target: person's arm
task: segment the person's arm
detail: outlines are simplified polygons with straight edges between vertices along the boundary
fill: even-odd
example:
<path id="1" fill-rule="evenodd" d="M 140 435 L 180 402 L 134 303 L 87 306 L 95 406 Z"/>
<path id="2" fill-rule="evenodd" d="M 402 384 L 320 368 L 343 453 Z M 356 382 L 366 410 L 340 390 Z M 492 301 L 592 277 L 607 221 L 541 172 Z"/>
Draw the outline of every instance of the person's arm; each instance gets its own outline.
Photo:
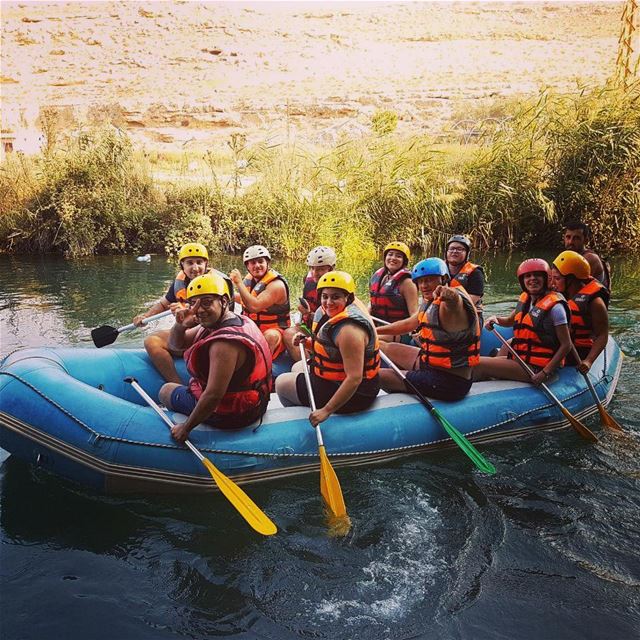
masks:
<path id="1" fill-rule="evenodd" d="M 144 319 L 160 313 L 170 308 L 170 303 L 165 296 L 164 296 L 154 303 L 152 305 L 146 312 L 139 314 L 133 318 L 132 323 L 137 326 L 142 326 L 142 320 Z"/>
<path id="2" fill-rule="evenodd" d="M 211 345 L 209 349 L 209 373 L 206 386 L 195 407 L 185 422 L 177 424 L 172 428 L 172 435 L 178 442 L 184 442 L 193 428 L 208 418 L 215 411 L 226 392 L 233 374 L 239 364 L 239 359 L 242 354 L 243 347 L 230 341 L 216 340 Z"/>
<path id="3" fill-rule="evenodd" d="M 174 312 L 175 322 L 170 331 L 168 341 L 168 346 L 170 350 L 176 353 L 180 353 L 187 349 L 193 342 L 193 340 L 199 328 L 197 325 L 196 312 L 200 303 L 198 299 L 192 307 L 179 309 Z"/>
<path id="4" fill-rule="evenodd" d="M 412 279 L 407 277 L 402 282 L 400 288 L 400 292 L 405 300 L 410 316 L 414 315 L 418 309 L 418 290 Z"/>
<path id="5" fill-rule="evenodd" d="M 609 334 L 609 327 L 608 312 L 605 304 L 602 298 L 598 297 L 591 301 L 589 308 L 591 315 L 594 340 L 591 348 L 588 354 L 581 362 L 578 368 L 582 373 L 587 373 L 590 369 L 593 363 L 606 346 Z"/>
<path id="6" fill-rule="evenodd" d="M 408 318 L 403 319 L 387 325 L 380 326 L 376 326 L 377 335 L 401 335 L 415 330 L 418 326 L 418 312 L 416 311 L 413 315 Z"/>
<path id="7" fill-rule="evenodd" d="M 493 324 L 497 324 L 499 326 L 510 327 L 514 325 L 515 319 L 515 309 L 509 316 L 505 317 L 499 317 L 495 315 L 490 316 L 485 322 L 484 326 L 490 330 L 493 328 Z"/>
<path id="8" fill-rule="evenodd" d="M 480 268 L 476 268 L 471 274 L 465 287 L 465 289 L 473 303 L 475 305 L 481 300 L 484 294 L 484 277 L 483 272 Z"/>
<path id="9" fill-rule="evenodd" d="M 274 280 L 267 285 L 266 289 L 257 296 L 253 296 L 249 290 L 240 279 L 239 281 L 234 280 L 234 283 L 240 296 L 242 305 L 245 310 L 251 313 L 258 313 L 267 309 L 272 305 L 286 302 L 286 288 L 284 284 L 281 280 Z"/>
<path id="10" fill-rule="evenodd" d="M 604 271 L 604 267 L 601 260 L 597 254 L 591 253 L 586 253 L 583 257 L 589 262 L 591 269 L 591 276 L 600 281 L 603 275 Z"/>
<path id="11" fill-rule="evenodd" d="M 310 414 L 309 419 L 314 427 L 321 423 L 350 400 L 363 379 L 363 367 L 367 337 L 365 330 L 351 323 L 349 323 L 342 327 L 335 342 L 340 352 L 346 377 L 331 398 L 324 407 L 319 408 Z"/>

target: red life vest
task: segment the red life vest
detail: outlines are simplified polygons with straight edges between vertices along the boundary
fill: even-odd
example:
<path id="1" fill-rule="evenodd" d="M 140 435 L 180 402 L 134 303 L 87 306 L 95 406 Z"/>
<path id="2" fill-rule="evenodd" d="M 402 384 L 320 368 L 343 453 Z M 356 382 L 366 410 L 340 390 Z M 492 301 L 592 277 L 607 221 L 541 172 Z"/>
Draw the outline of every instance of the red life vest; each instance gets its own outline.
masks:
<path id="1" fill-rule="evenodd" d="M 265 413 L 270 396 L 272 359 L 269 347 L 264 337 L 256 325 L 246 317 L 238 316 L 234 314 L 233 318 L 222 323 L 219 328 L 212 330 L 201 327 L 196 336 L 194 343 L 183 353 L 188 370 L 192 377 L 189 383 L 189 389 L 196 399 L 200 398 L 207 384 L 210 366 L 209 349 L 212 342 L 216 340 L 238 341 L 252 353 L 241 369 L 233 374 L 226 392 L 212 415 L 229 417 L 229 426 L 245 426 L 255 421 Z"/>
<path id="2" fill-rule="evenodd" d="M 366 331 L 368 336 L 368 342 L 365 348 L 363 368 L 363 378 L 368 381 L 377 377 L 380 365 L 379 347 L 377 334 L 371 321 L 359 307 L 357 301 L 347 305 L 343 311 L 332 318 L 325 314 L 321 306 L 316 312 L 313 324 L 312 350 L 310 362 L 311 372 L 316 376 L 323 379 L 336 382 L 342 382 L 346 377 L 342 357 L 334 339 L 337 327 L 345 322 L 354 322 Z"/>
<path id="3" fill-rule="evenodd" d="M 555 304 L 561 304 L 565 307 L 568 320 L 570 320 L 571 314 L 569 307 L 564 297 L 556 292 L 550 292 L 538 300 L 531 310 L 530 305 L 530 295 L 524 291 L 520 296 L 517 304 L 513 328 L 513 334 L 512 347 L 525 362 L 531 365 L 542 367 L 549 363 L 560 346 L 555 330 L 551 332 L 545 331 L 543 323 L 546 316 Z M 564 361 L 560 365 L 564 365 Z"/>
<path id="4" fill-rule="evenodd" d="M 576 347 L 589 349 L 593 346 L 591 313 L 589 308 L 591 301 L 600 296 L 608 307 L 610 295 L 607 289 L 598 281 L 592 277 L 587 281 L 573 298 L 568 301 L 568 305 L 571 312 L 571 329 L 572 339 Z"/>
<path id="5" fill-rule="evenodd" d="M 317 281 L 314 280 L 311 275 L 310 271 L 304 279 L 303 284 L 303 297 L 309 304 L 310 309 L 311 313 L 315 313 L 319 305 L 317 293 Z"/>
<path id="6" fill-rule="evenodd" d="M 389 276 L 385 282 L 381 284 L 384 277 L 389 274 L 388 270 L 384 267 L 380 267 L 372 276 L 370 280 L 369 290 L 371 310 L 372 315 L 388 322 L 393 322 L 410 317 L 406 301 L 400 290 L 401 283 L 407 278 L 411 278 L 411 272 L 407 269 L 403 268 L 399 270 L 394 274 Z"/>
<path id="7" fill-rule="evenodd" d="M 432 367 L 451 369 L 463 367 L 473 367 L 479 363 L 480 343 L 480 327 L 475 308 L 466 290 L 459 285 L 455 290 L 462 298 L 464 308 L 469 318 L 469 326 L 465 329 L 459 331 L 449 332 L 442 328 L 439 317 L 440 298 L 427 302 L 423 302 L 418 311 L 418 337 L 420 341 L 420 368 Z"/>
<path id="8" fill-rule="evenodd" d="M 177 275 L 174 281 L 173 290 L 175 297 L 179 302 L 186 303 L 187 300 L 186 291 L 191 279 L 187 277 L 182 269 Z M 233 284 L 229 277 L 225 274 L 215 269 L 211 268 L 204 273 L 211 273 L 219 275 L 223 278 L 229 287 L 230 297 L 233 301 Z"/>
<path id="9" fill-rule="evenodd" d="M 253 296 L 256 297 L 266 289 L 268 284 L 274 280 L 279 279 L 284 283 L 286 291 L 286 302 L 272 305 L 262 312 L 254 313 L 243 309 L 243 314 L 251 318 L 263 332 L 268 329 L 273 328 L 287 329 L 290 325 L 290 313 L 289 290 L 288 284 L 284 277 L 274 270 L 270 268 L 260 281 L 256 281 L 250 274 L 247 274 L 243 282 Z"/>
<path id="10" fill-rule="evenodd" d="M 451 278 L 449 285 L 453 288 L 461 286 L 465 288 L 471 275 L 478 269 L 484 275 L 484 271 L 482 267 L 467 261 L 456 275 Z M 478 313 L 482 313 L 483 309 L 482 299 L 481 296 L 475 305 Z"/>

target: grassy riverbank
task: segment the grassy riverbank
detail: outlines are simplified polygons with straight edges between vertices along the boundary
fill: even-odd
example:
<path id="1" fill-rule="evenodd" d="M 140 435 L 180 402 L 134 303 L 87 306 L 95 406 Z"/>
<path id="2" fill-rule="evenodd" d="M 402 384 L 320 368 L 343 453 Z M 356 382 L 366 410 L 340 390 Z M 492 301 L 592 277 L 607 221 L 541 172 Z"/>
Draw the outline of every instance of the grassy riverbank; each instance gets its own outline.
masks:
<path id="1" fill-rule="evenodd" d="M 417 136 L 405 137 L 394 134 L 394 112 L 384 112 L 372 120 L 371 135 L 356 140 L 345 138 L 329 149 L 258 145 L 248 146 L 242 134 L 232 134 L 225 149 L 212 149 L 203 155 L 165 156 L 136 152 L 126 134 L 115 128 L 86 131 L 71 139 L 50 145 L 42 156 L 30 158 L 11 153 L 0 171 L 0 249 L 12 253 L 60 253 L 70 257 L 110 253 L 174 252 L 183 242 L 194 239 L 233 253 L 256 241 L 269 246 L 273 253 L 295 258 L 303 256 L 311 245 L 333 244 L 343 256 L 372 257 L 380 245 L 395 237 L 426 252 L 440 250 L 445 238 L 452 232 L 470 232 L 479 248 L 532 248 L 556 243 L 564 221 L 572 218 L 589 223 L 594 232 L 594 245 L 606 254 L 638 246 L 640 238 L 640 94 L 637 85 L 625 94 L 606 86 L 563 97 L 546 92 L 527 102 L 513 102 L 499 118 L 479 119 L 473 144 L 457 139 L 448 144 Z"/>

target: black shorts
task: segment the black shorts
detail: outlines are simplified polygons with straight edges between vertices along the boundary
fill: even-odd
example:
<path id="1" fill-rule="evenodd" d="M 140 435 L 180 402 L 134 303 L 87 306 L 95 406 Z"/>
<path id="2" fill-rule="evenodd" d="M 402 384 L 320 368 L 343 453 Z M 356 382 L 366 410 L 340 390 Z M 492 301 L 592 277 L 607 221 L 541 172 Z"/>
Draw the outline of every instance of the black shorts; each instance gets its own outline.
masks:
<path id="1" fill-rule="evenodd" d="M 429 367 L 421 369 L 407 372 L 406 377 L 421 393 L 431 398 L 448 401 L 453 401 L 461 399 L 467 394 L 471 387 L 472 381 L 440 369 Z M 411 387 L 406 385 L 408 393 L 412 393 Z"/>
<path id="2" fill-rule="evenodd" d="M 372 380 L 364 380 L 351 398 L 339 409 L 334 413 L 341 414 L 349 414 L 364 410 L 371 406 L 376 397 L 380 388 L 378 376 Z M 311 374 L 310 377 L 317 409 L 324 407 L 333 396 L 339 387 L 340 383 L 325 380 Z M 296 391 L 301 404 L 305 406 L 310 406 L 309 398 L 304 373 L 300 373 L 296 379 Z M 365 386 L 366 394 L 359 391 Z"/>

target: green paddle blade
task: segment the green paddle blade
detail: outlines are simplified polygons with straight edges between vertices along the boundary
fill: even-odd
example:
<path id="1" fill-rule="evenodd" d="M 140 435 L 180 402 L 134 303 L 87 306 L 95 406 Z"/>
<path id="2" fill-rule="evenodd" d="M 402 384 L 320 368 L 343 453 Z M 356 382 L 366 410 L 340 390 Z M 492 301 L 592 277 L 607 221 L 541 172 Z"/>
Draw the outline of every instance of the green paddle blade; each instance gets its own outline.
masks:
<path id="1" fill-rule="evenodd" d="M 95 328 L 91 332 L 91 337 L 95 346 L 99 348 L 114 343 L 119 334 L 118 330 L 116 328 L 106 325 Z"/>
<path id="2" fill-rule="evenodd" d="M 431 410 L 432 413 L 440 423 L 451 438 L 470 459 L 479 470 L 489 474 L 495 474 L 496 470 L 493 464 L 486 460 L 478 450 L 454 427 L 449 422 L 434 406 Z"/>

